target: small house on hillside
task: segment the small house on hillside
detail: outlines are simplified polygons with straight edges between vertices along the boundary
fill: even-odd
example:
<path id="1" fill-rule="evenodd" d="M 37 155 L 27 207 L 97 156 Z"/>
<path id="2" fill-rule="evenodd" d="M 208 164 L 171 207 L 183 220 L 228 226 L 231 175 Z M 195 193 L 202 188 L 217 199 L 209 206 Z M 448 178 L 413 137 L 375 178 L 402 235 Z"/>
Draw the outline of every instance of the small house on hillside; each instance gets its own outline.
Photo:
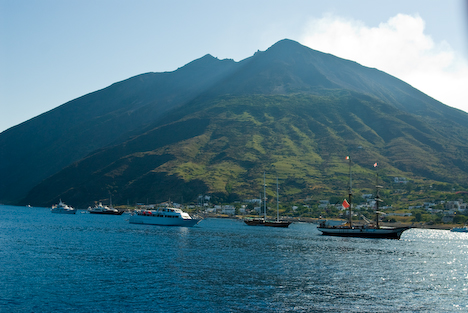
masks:
<path id="1" fill-rule="evenodd" d="M 322 208 L 327 208 L 330 204 L 329 200 L 319 200 L 319 206 L 317 207 Z"/>
<path id="2" fill-rule="evenodd" d="M 404 184 L 408 183 L 408 180 L 404 177 L 394 177 L 394 183 L 399 184 Z"/>

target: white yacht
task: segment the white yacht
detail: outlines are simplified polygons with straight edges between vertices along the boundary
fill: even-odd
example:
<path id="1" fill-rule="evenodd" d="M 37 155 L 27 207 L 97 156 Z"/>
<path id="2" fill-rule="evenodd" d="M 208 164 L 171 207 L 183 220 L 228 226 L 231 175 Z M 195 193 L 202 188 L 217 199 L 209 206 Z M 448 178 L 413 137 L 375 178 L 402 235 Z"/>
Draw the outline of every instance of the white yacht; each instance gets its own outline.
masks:
<path id="1" fill-rule="evenodd" d="M 180 226 L 191 227 L 195 225 L 202 220 L 199 218 L 193 218 L 187 213 L 178 208 L 165 207 L 161 207 L 154 210 L 140 210 L 136 212 L 130 216 L 129 222 L 135 224 L 144 224 L 166 226 Z"/>
<path id="2" fill-rule="evenodd" d="M 60 198 L 59 204 L 52 206 L 51 211 L 52 213 L 67 214 L 75 214 L 76 212 L 76 210 L 74 208 L 67 205 L 61 201 L 61 199 Z"/>
<path id="3" fill-rule="evenodd" d="M 90 207 L 88 208 L 88 212 L 92 214 L 98 214 L 117 215 L 122 215 L 124 211 L 120 211 L 112 207 L 104 206 L 103 207 L 102 203 L 99 203 L 99 204 L 92 208 Z"/>

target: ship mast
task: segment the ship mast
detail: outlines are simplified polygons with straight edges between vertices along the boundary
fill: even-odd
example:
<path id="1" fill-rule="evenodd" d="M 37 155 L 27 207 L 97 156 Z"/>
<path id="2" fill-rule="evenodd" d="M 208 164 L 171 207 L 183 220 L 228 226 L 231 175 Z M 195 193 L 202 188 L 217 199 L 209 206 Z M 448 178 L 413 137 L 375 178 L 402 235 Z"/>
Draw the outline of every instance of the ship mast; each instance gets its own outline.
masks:
<path id="1" fill-rule="evenodd" d="M 264 202 L 264 219 L 266 222 L 267 217 L 266 206 L 266 190 L 265 175 L 265 171 L 264 174 L 264 200 L 263 198 Z"/>
<path id="2" fill-rule="evenodd" d="M 352 185 L 351 166 L 351 160 L 350 156 L 348 156 L 349 164 L 349 189 L 348 193 L 349 211 L 349 225 L 351 229 L 352 227 Z"/>
<path id="3" fill-rule="evenodd" d="M 277 178 L 277 222 L 279 222 L 279 201 L 278 186 L 278 176 Z"/>
<path id="4" fill-rule="evenodd" d="M 382 201 L 380 198 L 379 192 L 382 187 L 378 183 L 379 176 L 378 178 L 378 172 L 376 175 L 376 193 L 375 197 L 376 207 L 376 227 L 377 229 L 380 228 L 379 223 L 379 212 L 380 214 L 379 207 L 379 202 L 383 202 Z"/>

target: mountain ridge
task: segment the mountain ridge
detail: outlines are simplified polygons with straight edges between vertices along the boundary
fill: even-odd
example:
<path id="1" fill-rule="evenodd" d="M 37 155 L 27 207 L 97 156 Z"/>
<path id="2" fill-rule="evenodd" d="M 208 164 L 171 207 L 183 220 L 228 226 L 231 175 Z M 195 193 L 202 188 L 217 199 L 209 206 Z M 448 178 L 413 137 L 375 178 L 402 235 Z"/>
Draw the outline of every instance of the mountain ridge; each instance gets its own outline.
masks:
<path id="1" fill-rule="evenodd" d="M 221 194 L 229 184 L 233 193 L 253 197 L 252 190 L 261 185 L 259 174 L 264 171 L 278 173 L 281 179 L 305 188 L 308 180 L 303 173 L 317 177 L 308 182 L 313 185 L 320 185 L 317 181 L 325 180 L 334 186 L 326 171 L 331 171 L 340 177 L 342 190 L 346 190 L 346 176 L 347 170 L 343 160 L 341 165 L 333 165 L 321 170 L 313 169 L 324 162 L 339 163 L 339 156 L 352 154 L 356 164 L 369 174 L 371 165 L 376 160 L 398 176 L 413 175 L 393 166 L 392 162 L 402 162 L 401 158 L 406 158 L 413 162 L 411 170 L 419 174 L 423 174 L 437 180 L 440 175 L 421 164 L 419 156 L 408 152 L 393 161 L 378 154 L 378 149 L 385 149 L 387 153 L 398 155 L 401 145 L 415 140 L 415 136 L 424 137 L 423 133 L 411 125 L 421 121 L 409 115 L 409 119 L 393 132 L 388 132 L 385 126 L 396 122 L 392 116 L 379 118 L 379 123 L 383 127 L 369 129 L 365 139 L 354 130 L 360 127 L 370 127 L 361 118 L 353 118 L 360 110 L 380 114 L 381 110 L 374 110 L 375 103 L 366 103 L 369 97 L 364 95 L 356 104 L 356 97 L 347 96 L 355 102 L 348 104 L 349 111 L 344 111 L 339 100 L 331 107 L 329 102 L 307 97 L 298 100 L 296 96 L 270 96 L 259 102 L 264 104 L 264 109 L 256 107 L 256 112 L 246 105 L 243 107 L 233 106 L 231 102 L 238 102 L 238 97 L 228 97 L 223 99 L 227 103 L 222 103 L 217 100 L 215 105 L 207 108 L 211 113 L 196 112 L 195 116 L 188 116 L 193 119 L 204 117 L 216 121 L 217 125 L 208 124 L 206 128 L 187 137 L 171 147 L 163 145 L 156 147 L 149 144 L 153 141 L 147 138 L 143 142 L 141 136 L 151 136 L 148 132 L 132 139 L 133 143 L 125 143 L 128 154 L 122 157 L 113 151 L 102 151 L 111 158 L 105 158 L 104 167 L 90 171 L 81 169 L 80 162 L 76 164 L 79 172 L 99 173 L 103 178 L 113 176 L 114 181 L 119 179 L 119 172 L 123 170 L 121 162 L 137 159 L 166 157 L 167 161 L 164 165 L 157 162 L 147 168 L 145 173 L 138 178 L 126 179 L 131 184 L 112 187 L 112 180 L 107 180 L 96 193 L 92 198 L 96 198 L 107 193 L 109 186 L 114 190 L 113 199 L 125 203 L 125 199 L 136 202 L 149 198 L 157 202 L 172 199 L 189 199 L 201 193 Z M 79 204 L 81 199 L 74 196 L 86 193 L 76 191 L 77 183 L 70 174 L 59 174 L 42 184 L 43 190 L 37 189 L 37 193 L 43 195 L 51 185 L 61 185 L 66 193 L 60 194 Z M 295 109 L 300 112 L 306 107 L 309 99 L 316 100 L 315 111 L 321 106 L 329 108 L 314 119 L 304 118 L 301 123 L 293 116 L 297 125 L 292 125 L 282 104 L 287 103 L 292 107 L 293 101 L 300 101 Z M 168 190 L 168 186 L 175 184 L 184 186 L 181 181 L 198 182 L 196 188 L 192 186 L 193 194 L 188 193 L 186 189 L 178 190 Z M 53 180 L 64 177 L 72 178 L 68 185 Z M 358 143 L 364 145 L 360 151 L 350 151 L 349 146 L 357 147 Z M 419 151 L 428 151 L 428 147 L 418 141 Z M 271 132 L 275 133 L 268 142 L 263 138 Z M 393 140 L 402 141 L 397 147 L 393 147 Z M 135 194 L 147 195 L 135 200 Z M 437 147 L 431 150 L 431 154 L 436 154 Z M 446 171 L 442 165 L 438 171 Z M 240 189 L 250 190 L 243 194 Z M 334 151 L 334 155 L 330 156 L 328 151 Z M 399 110 L 390 106 L 388 110 Z M 284 138 L 282 140 L 272 139 L 276 137 Z M 143 164 L 153 164 L 149 160 Z M 299 191 L 299 196 L 307 196 Z M 265 105 L 265 99 L 271 102 Z M 343 123 L 334 123 L 338 119 Z M 262 127 L 265 123 L 271 126 Z M 381 106 L 389 106 L 382 102 Z M 307 115 L 315 115 L 314 111 Z M 92 165 L 98 163 L 91 160 Z M 36 198 L 32 195 L 28 200 Z M 97 178 L 85 180 L 93 181 Z M 187 121 L 183 119 L 179 123 Z"/>
<path id="2" fill-rule="evenodd" d="M 9 198 L 18 200 L 23 196 L 20 191 L 33 186 L 62 168 L 96 150 L 119 140 L 123 140 L 159 118 L 163 113 L 172 107 L 185 103 L 197 94 L 199 90 L 211 85 L 219 73 L 206 74 L 209 68 L 199 72 L 197 77 L 183 80 L 178 76 L 187 77 L 185 65 L 173 72 L 141 74 L 80 97 L 7 130 L 0 134 L 0 147 L 4 147 L 0 152 L 0 172 L 3 178 L 0 182 L 0 200 L 6 203 L 12 203 Z M 49 163 L 48 160 L 57 148 L 62 156 Z M 188 67 L 203 63 L 205 59 L 198 59 L 187 64 Z M 24 170 L 15 166 L 17 159 L 23 159 Z M 215 68 L 216 71 L 229 71 L 229 64 L 224 68 Z M 41 151 L 40 155 L 33 155 L 29 151 Z M 198 85 L 199 89 L 189 90 L 194 87 Z M 50 145 L 51 149 L 46 148 Z"/>
<path id="3" fill-rule="evenodd" d="M 172 72 L 141 74 L 71 101 L 51 112 L 36 117 L 32 126 L 24 123 L 16 127 L 12 136 L 6 132 L 0 134 L 0 146 L 8 148 L 14 153 L 0 152 L 0 170 L 4 178 L 0 180 L 0 198 L 1 202 L 50 204 L 58 197 L 74 190 L 71 168 L 90 169 L 86 162 L 91 159 L 99 167 L 84 176 L 93 181 L 93 189 L 84 182 L 79 193 L 83 204 L 117 190 L 123 191 L 129 197 L 136 181 L 156 175 L 160 181 L 192 191 L 172 194 L 188 200 L 196 194 L 208 192 L 244 195 L 256 185 L 257 173 L 283 160 L 284 171 L 288 168 L 308 186 L 316 179 L 304 176 L 291 166 L 300 160 L 309 166 L 294 165 L 311 174 L 330 159 L 350 152 L 351 147 L 363 146 L 367 154 L 364 160 L 379 159 L 396 173 L 414 174 L 421 179 L 461 182 L 468 176 L 465 161 L 468 151 L 466 144 L 468 115 L 440 103 L 398 79 L 378 70 L 361 66 L 357 63 L 313 50 L 288 39 L 278 42 L 268 49 L 238 62 L 229 59 L 219 60 L 208 54 Z M 179 125 L 186 133 L 179 136 L 180 140 L 150 149 L 152 143 L 141 136 L 160 142 L 152 134 L 160 133 L 171 125 Z M 104 177 L 118 176 L 106 172 L 105 167 L 120 162 L 126 166 L 119 177 L 119 184 L 101 180 L 91 173 L 104 173 Z M 141 176 L 123 174 L 146 157 L 159 166 L 138 165 L 145 173 L 135 169 Z M 265 141 L 278 142 L 275 137 L 282 138 L 281 144 L 295 151 L 294 156 L 287 150 L 281 149 L 283 156 L 275 154 L 275 149 Z M 204 127 L 192 132 L 187 126 L 196 121 L 205 121 Z M 99 155 L 124 148 L 127 154 L 116 154 L 117 158 Z M 154 197 L 155 183 L 148 179 L 149 188 L 139 188 Z M 171 197 L 171 190 L 159 185 L 162 191 L 158 199 Z M 418 153 L 433 161 L 427 166 L 418 161 Z M 307 161 L 298 151 L 315 159 L 315 163 Z M 302 197 L 305 191 L 296 191 L 291 197 Z M 402 147 L 415 154 L 410 156 L 401 152 Z M 289 177 L 290 185 L 299 184 L 295 178 Z M 39 135 L 33 140 L 35 128 L 40 128 Z M 300 128 L 284 124 L 286 120 L 292 125 L 299 122 Z M 59 125 L 70 125 L 63 133 Z M 317 175 L 324 178 L 327 173 L 318 171 Z M 38 155 L 28 155 L 33 147 Z M 100 195 L 91 193 L 91 189 L 99 190 Z M 21 159 L 27 168 L 19 168 Z M 59 184 L 68 175 L 67 184 Z M 188 151 L 182 152 L 178 146 L 184 146 Z M 56 152 L 65 154 L 58 160 Z M 63 123 L 54 126 L 54 121 Z"/>

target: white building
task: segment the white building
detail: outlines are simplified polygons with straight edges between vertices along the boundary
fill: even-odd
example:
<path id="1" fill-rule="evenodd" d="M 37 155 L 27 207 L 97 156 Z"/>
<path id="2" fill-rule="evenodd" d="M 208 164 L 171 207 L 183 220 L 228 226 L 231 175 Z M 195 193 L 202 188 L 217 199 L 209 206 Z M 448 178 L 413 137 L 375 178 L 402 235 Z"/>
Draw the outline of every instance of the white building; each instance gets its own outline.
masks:
<path id="1" fill-rule="evenodd" d="M 398 216 L 405 217 L 412 216 L 412 213 L 386 213 L 387 216 Z"/>
<path id="2" fill-rule="evenodd" d="M 260 205 L 262 201 L 260 200 L 262 199 L 249 199 L 244 201 L 248 203 L 258 204 Z"/>
<path id="3" fill-rule="evenodd" d="M 221 213 L 224 214 L 231 215 L 235 215 L 235 207 L 230 205 L 226 205 L 222 207 Z"/>
<path id="4" fill-rule="evenodd" d="M 330 204 L 329 200 L 319 200 L 319 206 L 317 207 L 322 208 L 327 208 Z"/>
<path id="5" fill-rule="evenodd" d="M 445 209 L 449 210 L 453 210 L 464 211 L 467 209 L 467 203 L 463 203 L 463 201 L 464 200 L 460 199 L 456 201 L 447 201 L 445 204 Z"/>

